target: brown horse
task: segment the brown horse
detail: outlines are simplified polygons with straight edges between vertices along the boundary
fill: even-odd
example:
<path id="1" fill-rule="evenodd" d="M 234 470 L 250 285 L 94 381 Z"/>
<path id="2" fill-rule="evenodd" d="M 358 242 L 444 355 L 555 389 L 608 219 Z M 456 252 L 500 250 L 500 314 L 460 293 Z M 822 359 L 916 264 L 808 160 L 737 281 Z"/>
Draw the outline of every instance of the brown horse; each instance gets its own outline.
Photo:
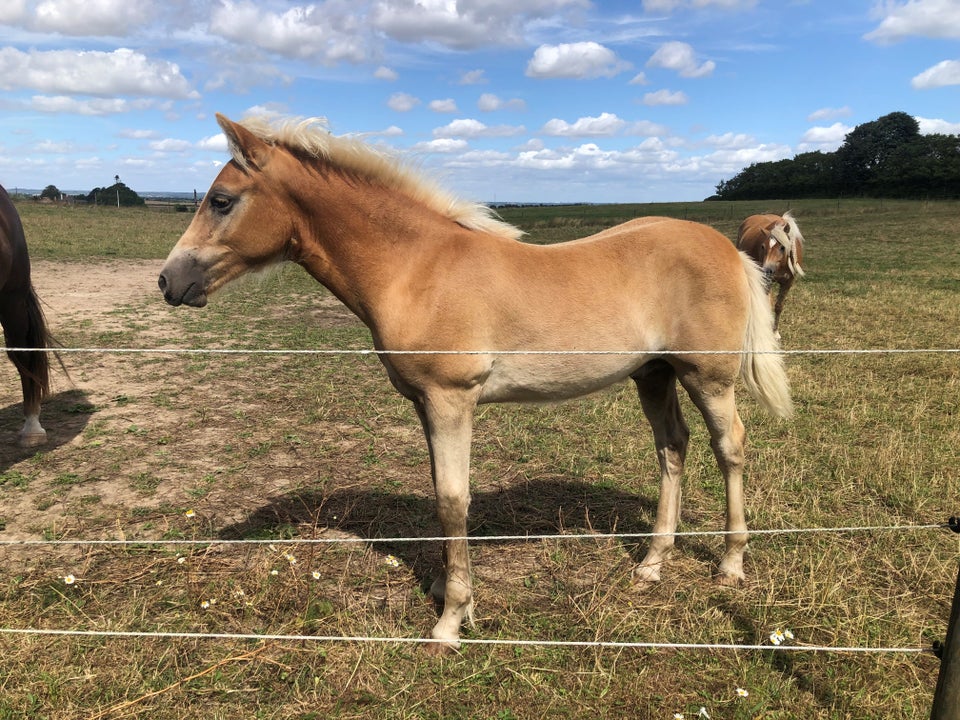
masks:
<path id="1" fill-rule="evenodd" d="M 0 186 L 0 320 L 7 348 L 49 348 L 51 344 L 43 312 L 32 284 L 30 262 L 22 224 L 14 204 L 5 190 Z M 24 447 L 38 446 L 46 443 L 47 435 L 39 420 L 41 403 L 49 391 L 49 365 L 47 352 L 38 350 L 20 350 L 7 353 L 20 375 L 23 397 L 24 424 L 18 435 L 18 444 Z"/>
<path id="2" fill-rule="evenodd" d="M 774 305 L 774 332 L 779 341 L 779 323 L 785 299 L 795 280 L 805 275 L 801 265 L 803 258 L 803 237 L 792 214 L 788 212 L 781 216 L 771 214 L 753 215 L 746 218 L 738 229 L 737 247 L 749 256 L 758 264 L 769 279 L 780 286 Z"/>
<path id="3" fill-rule="evenodd" d="M 734 385 L 737 376 L 770 412 L 785 417 L 792 407 L 760 270 L 722 235 L 704 225 L 664 218 L 641 218 L 584 239 L 548 246 L 517 242 L 522 232 L 494 217 L 487 207 L 458 200 L 394 159 L 354 139 L 334 137 L 311 121 L 276 123 L 254 118 L 238 124 L 217 116 L 234 156 L 214 181 L 193 220 L 166 260 L 158 282 L 168 304 L 203 307 L 212 293 L 243 273 L 284 261 L 297 262 L 366 323 L 394 388 L 413 402 L 426 436 L 444 544 L 445 568 L 430 590 L 443 609 L 428 648 L 436 653 L 457 645 L 462 620 L 472 620 L 473 593 L 467 539 L 470 455 L 473 415 L 478 403 L 557 400 L 585 395 L 628 377 L 634 381 L 653 430 L 661 471 L 661 492 L 650 549 L 634 572 L 638 582 L 655 581 L 672 548 L 680 511 L 680 481 L 689 433 L 681 412 L 675 383 L 680 382 L 704 417 L 727 490 L 726 549 L 719 565 L 719 581 L 733 585 L 743 578 L 743 556 L 748 537 L 742 491 L 745 432 L 735 406 Z"/>

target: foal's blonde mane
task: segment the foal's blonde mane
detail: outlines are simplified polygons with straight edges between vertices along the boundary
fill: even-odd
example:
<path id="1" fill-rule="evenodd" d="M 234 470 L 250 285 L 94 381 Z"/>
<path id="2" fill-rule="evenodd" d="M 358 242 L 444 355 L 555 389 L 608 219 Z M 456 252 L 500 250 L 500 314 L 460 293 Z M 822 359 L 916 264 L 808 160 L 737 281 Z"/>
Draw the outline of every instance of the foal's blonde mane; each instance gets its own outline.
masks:
<path id="1" fill-rule="evenodd" d="M 776 223 L 771 230 L 771 236 L 785 248 L 787 256 L 788 267 L 793 274 L 799 277 L 803 277 L 805 273 L 797 260 L 796 249 L 798 242 L 801 246 L 804 239 L 792 214 L 788 211 L 781 216 L 783 223 Z"/>
<path id="2" fill-rule="evenodd" d="M 467 201 L 442 188 L 433 180 L 416 171 L 411 162 L 388 151 L 371 146 L 355 136 L 333 136 L 324 120 L 319 118 L 271 120 L 263 116 L 251 116 L 239 121 L 241 125 L 263 140 L 318 159 L 332 166 L 403 194 L 468 229 L 484 232 L 517 240 L 525 233 L 516 227 L 501 220 L 494 210 L 483 204 Z M 244 164 L 237 149 L 231 146 L 231 152 L 237 162 Z"/>

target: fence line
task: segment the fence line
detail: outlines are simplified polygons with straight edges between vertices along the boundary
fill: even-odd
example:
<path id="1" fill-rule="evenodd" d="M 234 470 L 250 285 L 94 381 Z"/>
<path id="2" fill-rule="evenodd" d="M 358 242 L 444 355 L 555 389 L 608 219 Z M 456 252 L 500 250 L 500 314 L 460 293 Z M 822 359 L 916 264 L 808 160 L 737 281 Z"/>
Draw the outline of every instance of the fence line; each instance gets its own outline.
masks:
<path id="1" fill-rule="evenodd" d="M 0 540 L 0 546 L 78 546 L 263 545 L 434 542 L 461 539 L 478 542 L 632 539 L 647 539 L 669 534 L 675 537 L 725 536 L 734 531 L 715 530 L 668 533 L 621 533 L 475 536 L 457 537 L 327 538 L 234 540 L 230 539 L 106 540 Z M 358 349 L 146 348 L 60 347 L 52 350 L 64 354 L 256 355 L 370 356 L 381 355 L 630 355 L 647 353 L 661 355 L 701 355 L 746 354 L 746 350 L 678 350 L 653 352 L 641 350 L 392 350 Z M 461 638 L 460 645 L 561 647 L 565 648 L 706 650 L 918 654 L 935 652 L 932 648 L 831 646 L 609 641 L 579 641 Z M 430 638 L 296 635 L 243 633 L 209 633 L 12 628 L 0 627 L 0 635 L 15 635 L 91 637 L 258 641 L 422 644 L 438 642 Z M 753 354 L 804 355 L 889 355 L 960 354 L 960 348 L 879 348 L 875 349 L 805 349 L 760 351 Z M 748 531 L 753 535 L 910 531 L 953 528 L 952 520 L 948 523 L 914 525 L 763 529 Z M 45 352 L 52 348 L 7 348 L 11 352 Z"/>
<path id="2" fill-rule="evenodd" d="M 714 530 L 699 531 L 681 531 L 673 533 L 606 533 L 451 536 L 364 538 L 360 537 L 261 539 L 121 539 L 84 540 L 80 539 L 39 540 L 0 540 L 0 546 L 144 546 L 151 545 L 166 546 L 203 545 L 283 545 L 387 543 L 392 544 L 419 542 L 441 542 L 453 540 L 466 540 L 470 542 L 507 542 L 576 540 L 647 539 L 664 536 L 687 537 L 723 536 L 742 533 L 742 531 Z M 929 524 L 877 526 L 853 526 L 806 528 L 757 529 L 747 531 L 752 536 L 779 535 L 792 535 L 822 533 L 879 532 L 944 529 L 953 527 L 950 523 L 933 523 Z"/>
<path id="3" fill-rule="evenodd" d="M 688 643 L 609 641 L 584 641 L 460 638 L 459 643 L 463 645 L 483 645 L 618 649 L 651 649 L 785 651 L 862 653 L 918 654 L 934 652 L 932 648 L 902 647 L 863 647 L 849 646 L 843 647 L 808 645 L 782 645 L 715 643 Z M 135 638 L 245 640 L 297 642 L 304 641 L 397 644 L 426 644 L 439 642 L 431 638 L 405 637 L 301 635 L 241 633 L 214 633 L 90 630 L 33 629 L 27 628 L 0 628 L 0 635 L 30 635 Z"/>
<path id="4" fill-rule="evenodd" d="M 646 354 L 659 356 L 686 355 L 722 355 L 767 354 L 791 356 L 796 355 L 907 355 L 930 354 L 960 354 L 960 348 L 887 348 L 865 349 L 787 349 L 748 351 L 743 349 L 727 350 L 658 350 L 643 349 L 626 350 L 549 350 L 543 349 L 513 350 L 509 349 L 441 350 L 426 349 L 416 350 L 340 349 L 273 349 L 239 348 L 132 348 L 106 347 L 56 347 L 50 348 L 15 347 L 4 348 L 4 352 L 55 352 L 61 354 L 123 354 L 194 355 L 312 355 L 323 356 L 352 355 L 356 356 L 403 355 L 569 355 L 577 356 L 634 355 Z"/>

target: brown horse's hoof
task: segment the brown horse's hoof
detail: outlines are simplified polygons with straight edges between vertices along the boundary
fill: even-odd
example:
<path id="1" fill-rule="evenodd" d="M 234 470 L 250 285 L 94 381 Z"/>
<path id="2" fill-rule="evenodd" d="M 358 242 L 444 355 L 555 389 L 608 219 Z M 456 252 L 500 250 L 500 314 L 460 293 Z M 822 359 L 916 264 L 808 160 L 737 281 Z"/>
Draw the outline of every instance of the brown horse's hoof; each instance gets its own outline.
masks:
<path id="1" fill-rule="evenodd" d="M 46 444 L 48 439 L 45 431 L 24 433 L 20 433 L 17 438 L 17 445 L 22 448 L 26 448 L 37 447 Z"/>

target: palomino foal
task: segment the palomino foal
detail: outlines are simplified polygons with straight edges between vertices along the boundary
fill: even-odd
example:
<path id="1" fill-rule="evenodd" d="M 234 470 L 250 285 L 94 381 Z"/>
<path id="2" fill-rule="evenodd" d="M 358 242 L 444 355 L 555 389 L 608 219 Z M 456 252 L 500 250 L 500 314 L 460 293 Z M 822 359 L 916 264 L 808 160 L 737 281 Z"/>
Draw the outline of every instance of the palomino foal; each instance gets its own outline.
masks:
<path id="1" fill-rule="evenodd" d="M 776 338 L 780 340 L 779 323 L 785 299 L 795 280 L 805 275 L 801 265 L 803 258 L 803 238 L 796 221 L 788 211 L 782 216 L 770 214 L 753 215 L 746 218 L 738 228 L 737 247 L 755 261 L 771 281 L 780 287 L 774 303 L 774 331 Z"/>
<path id="2" fill-rule="evenodd" d="M 633 379 L 654 432 L 661 473 L 661 490 L 650 550 L 634 572 L 638 581 L 655 581 L 672 548 L 680 510 L 680 480 L 689 436 L 675 388 L 678 380 L 704 416 L 727 490 L 726 549 L 719 563 L 719 580 L 732 585 L 742 579 L 747 534 L 742 489 L 744 431 L 733 396 L 737 376 L 771 413 L 786 417 L 792 405 L 760 271 L 721 234 L 703 225 L 665 218 L 641 218 L 581 240 L 544 247 L 518 242 L 521 232 L 494 217 L 486 207 L 458 200 L 395 160 L 353 139 L 335 137 L 310 121 L 272 124 L 254 118 L 238 124 L 217 116 L 234 156 L 212 184 L 190 226 L 170 253 L 158 280 L 168 304 L 203 307 L 212 293 L 245 272 L 283 261 L 299 263 L 367 324 L 394 387 L 414 404 L 426 436 L 444 544 L 444 570 L 430 590 L 443 609 L 427 649 L 438 652 L 457 647 L 462 620 L 472 620 L 473 593 L 467 538 L 472 417 L 478 403 L 557 400 L 587 394 L 624 379 Z"/>

